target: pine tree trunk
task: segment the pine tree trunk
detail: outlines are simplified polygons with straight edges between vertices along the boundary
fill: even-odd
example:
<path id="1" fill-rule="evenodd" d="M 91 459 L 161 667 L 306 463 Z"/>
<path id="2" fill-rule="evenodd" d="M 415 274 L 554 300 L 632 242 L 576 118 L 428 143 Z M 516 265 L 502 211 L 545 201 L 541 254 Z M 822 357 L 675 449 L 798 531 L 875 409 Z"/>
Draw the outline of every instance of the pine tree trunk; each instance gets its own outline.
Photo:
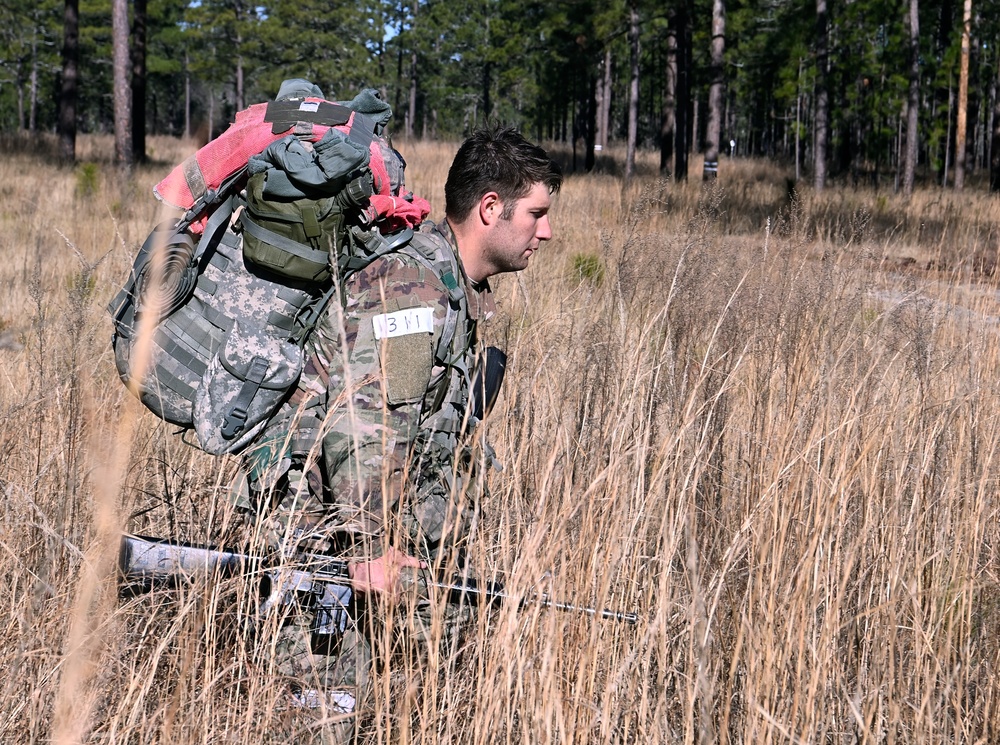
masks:
<path id="1" fill-rule="evenodd" d="M 596 164 L 596 157 L 597 101 L 598 80 L 591 68 L 588 79 L 586 105 L 585 145 L 586 149 L 585 162 L 585 171 L 589 172 L 593 170 Z"/>
<path id="2" fill-rule="evenodd" d="M 713 0 L 711 52 L 710 73 L 711 81 L 708 100 L 708 120 L 706 134 L 706 149 L 703 170 L 703 181 L 713 180 L 717 178 L 723 108 L 724 64 L 726 12 L 724 0 Z"/>
<path id="3" fill-rule="evenodd" d="M 604 58 L 603 77 L 603 97 L 601 107 L 599 114 L 601 124 L 600 125 L 602 135 L 598 142 L 603 148 L 607 148 L 610 138 L 610 115 L 612 94 L 613 70 L 613 61 L 612 54 L 610 49 L 606 49 Z"/>
<path id="4" fill-rule="evenodd" d="M 17 98 L 17 112 L 16 116 L 17 120 L 17 128 L 22 131 L 26 128 L 25 117 L 25 95 L 23 83 L 18 82 L 16 86 Z"/>
<path id="5" fill-rule="evenodd" d="M 408 105 L 405 130 L 408 138 L 412 139 L 415 133 L 418 86 L 418 61 L 417 54 L 415 49 L 411 49 L 410 62 L 410 75 Z M 416 27 L 419 2 L 416 0 L 412 3 L 412 27 Z"/>
<path id="6" fill-rule="evenodd" d="M 189 55 L 187 49 L 185 49 L 184 62 L 184 136 L 185 140 L 191 136 L 191 80 Z"/>
<path id="7" fill-rule="evenodd" d="M 245 70 L 243 52 L 243 29 L 247 14 L 247 7 L 242 0 L 235 0 L 233 7 L 235 18 L 232 40 L 235 52 L 234 83 L 234 105 L 237 111 L 241 111 L 246 108 L 245 91 Z"/>
<path id="8" fill-rule="evenodd" d="M 132 124 L 131 115 L 131 88 L 129 80 L 129 39 L 128 0 L 112 0 L 113 71 L 114 129 L 115 149 L 115 163 L 122 167 L 131 168 L 133 161 L 131 133 Z"/>
<path id="9" fill-rule="evenodd" d="M 960 71 L 955 138 L 955 167 L 954 186 L 955 190 L 962 190 L 964 186 L 966 155 L 969 67 L 971 25 L 972 5 L 972 0 L 964 0 L 963 17 L 963 25 L 961 38 Z"/>
<path id="10" fill-rule="evenodd" d="M 71 163 L 75 162 L 76 126 L 76 109 L 78 82 L 79 38 L 79 0 L 65 0 L 63 23 L 62 75 L 58 108 L 59 154 L 62 161 Z"/>
<path id="11" fill-rule="evenodd" d="M 407 138 L 412 138 L 414 135 L 417 104 L 418 82 L 417 71 L 417 55 L 415 51 L 411 53 L 410 66 L 410 78 L 406 127 Z"/>
<path id="12" fill-rule="evenodd" d="M 688 4 L 688 0 L 682 0 L 678 3 L 676 16 L 677 26 L 676 34 L 677 42 L 677 72 L 675 118 L 674 179 L 681 181 L 687 181 L 690 148 L 693 138 L 691 134 L 692 108 L 690 90 L 692 63 L 692 48 Z"/>
<path id="13" fill-rule="evenodd" d="M 814 135 L 814 188 L 818 193 L 824 189 L 827 175 L 826 166 L 828 142 L 829 100 L 828 63 L 828 21 L 826 0 L 816 0 L 817 20 L 816 54 L 817 70 Z"/>
<path id="14" fill-rule="evenodd" d="M 237 111 L 243 111 L 246 107 L 245 102 L 244 69 L 243 58 L 242 54 L 236 54 L 235 82 L 235 107 Z M 238 49 L 242 46 L 242 38 L 238 35 L 236 41 Z"/>
<path id="15" fill-rule="evenodd" d="M 666 43 L 666 57 L 663 104 L 661 113 L 660 148 L 660 173 L 666 175 L 670 174 L 674 154 L 676 122 L 677 86 L 678 65 L 677 60 L 677 32 L 676 25 L 677 19 L 675 11 L 671 11 L 669 15 Z"/>
<path id="16" fill-rule="evenodd" d="M 627 181 L 634 175 L 637 140 L 638 117 L 639 79 L 639 14 L 636 0 L 632 0 L 629 7 L 629 20 L 630 74 L 630 88 L 628 108 L 628 123 L 626 159 L 624 176 Z"/>
<path id="17" fill-rule="evenodd" d="M 994 94 L 993 105 L 990 158 L 990 192 L 1000 192 L 1000 89 Z M 1000 82 L 1000 65 L 999 63 L 995 75 Z M 995 86 L 999 85 L 995 82 Z"/>
<path id="18" fill-rule="evenodd" d="M 594 144 L 597 151 L 602 151 L 607 147 L 608 135 L 610 100 L 611 93 L 610 86 L 610 77 L 611 55 L 610 49 L 606 49 L 603 59 L 599 64 L 595 90 L 595 127 Z"/>
<path id="19" fill-rule="evenodd" d="M 946 119 L 947 123 L 946 132 L 946 136 L 944 141 L 945 149 L 942 176 L 942 188 L 947 187 L 951 165 L 952 121 L 952 113 L 954 105 L 954 92 L 951 77 L 949 74 L 949 80 L 947 104 L 947 114 Z"/>
<path id="20" fill-rule="evenodd" d="M 146 160 L 146 88 L 147 0 L 134 0 L 132 36 L 132 145 L 134 162 L 141 163 Z"/>
<path id="21" fill-rule="evenodd" d="M 914 188 L 915 174 L 918 156 L 920 69 L 918 0 L 910 0 L 908 18 L 909 22 L 910 44 L 909 86 L 907 108 L 905 167 L 902 188 L 904 195 L 911 196 Z"/>
<path id="22" fill-rule="evenodd" d="M 38 12 L 36 9 L 32 33 L 31 56 L 31 70 L 29 78 L 28 128 L 28 131 L 32 134 L 36 133 L 37 124 L 38 72 L 40 63 L 38 55 L 38 47 L 39 25 Z"/>
<path id="23" fill-rule="evenodd" d="M 797 184 L 801 177 L 801 149 L 800 144 L 801 128 L 802 91 L 801 86 L 803 61 L 800 56 L 798 69 L 795 122 L 794 144 L 795 150 L 795 179 Z"/>
<path id="24" fill-rule="evenodd" d="M 700 135 L 701 133 L 699 119 L 701 111 L 701 104 L 696 93 L 693 97 L 691 103 L 691 135 L 689 138 L 689 151 L 692 153 L 698 152 L 701 141 Z"/>

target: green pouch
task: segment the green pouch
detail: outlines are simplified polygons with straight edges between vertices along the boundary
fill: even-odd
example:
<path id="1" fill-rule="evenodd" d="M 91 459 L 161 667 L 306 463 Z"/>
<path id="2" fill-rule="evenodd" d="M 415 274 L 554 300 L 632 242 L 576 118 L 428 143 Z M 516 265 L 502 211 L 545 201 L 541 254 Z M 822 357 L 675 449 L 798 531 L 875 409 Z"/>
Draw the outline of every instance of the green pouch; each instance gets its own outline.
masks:
<path id="1" fill-rule="evenodd" d="M 344 239 L 344 217 L 342 209 L 333 197 L 286 199 L 264 197 L 267 171 L 250 176 L 246 190 L 247 204 L 239 220 L 244 239 L 243 250 L 246 261 L 285 278 L 322 283 L 331 277 L 331 256 L 337 256 Z"/>

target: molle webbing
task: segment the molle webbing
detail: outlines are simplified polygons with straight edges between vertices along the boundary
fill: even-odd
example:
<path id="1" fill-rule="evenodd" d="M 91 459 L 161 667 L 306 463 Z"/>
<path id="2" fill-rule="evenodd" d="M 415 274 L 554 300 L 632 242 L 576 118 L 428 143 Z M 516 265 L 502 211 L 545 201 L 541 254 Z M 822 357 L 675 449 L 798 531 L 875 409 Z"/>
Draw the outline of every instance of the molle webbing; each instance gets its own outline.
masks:
<path id="1" fill-rule="evenodd" d="M 167 421 L 183 426 L 192 426 L 194 402 L 212 359 L 216 356 L 239 321 L 261 329 L 270 329 L 282 338 L 304 338 L 308 331 L 303 324 L 315 324 L 315 314 L 308 312 L 311 306 L 327 302 L 328 296 L 316 291 L 276 283 L 267 276 L 251 271 L 242 259 L 242 240 L 225 229 L 232 213 L 231 202 L 220 207 L 221 214 L 214 214 L 196 251 L 195 259 L 203 268 L 187 302 L 161 321 L 154 332 L 151 364 L 140 385 L 140 397 L 145 405 Z M 121 322 L 115 325 L 124 334 L 133 334 L 138 321 L 133 318 L 123 319 L 128 321 L 128 327 Z M 238 417 L 245 399 L 254 395 L 248 386 L 246 396 L 235 402 L 234 414 Z M 143 267 L 136 269 L 137 276 Z"/>

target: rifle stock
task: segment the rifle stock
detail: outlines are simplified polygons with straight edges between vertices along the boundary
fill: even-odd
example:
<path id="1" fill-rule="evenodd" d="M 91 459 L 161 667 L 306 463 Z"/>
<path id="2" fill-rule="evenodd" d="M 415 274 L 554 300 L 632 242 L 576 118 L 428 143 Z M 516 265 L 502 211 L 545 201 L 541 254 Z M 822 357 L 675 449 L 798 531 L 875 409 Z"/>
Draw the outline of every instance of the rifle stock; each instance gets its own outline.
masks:
<path id="1" fill-rule="evenodd" d="M 302 596 L 307 597 L 317 612 L 313 631 L 317 634 L 334 634 L 345 629 L 352 594 L 347 562 L 322 556 L 306 556 L 295 568 L 269 564 L 265 557 L 250 555 L 231 550 L 131 535 L 123 535 L 119 554 L 120 594 L 129 595 L 150 591 L 155 587 L 171 587 L 199 578 L 209 579 L 245 575 L 259 578 L 264 608 L 301 601 Z M 519 607 L 534 605 L 632 624 L 638 621 L 637 613 L 585 607 L 554 600 L 545 595 L 517 598 L 506 591 L 500 583 L 456 576 L 452 581 L 428 581 L 427 585 L 444 592 L 449 603 L 471 602 L 482 607 L 517 600 Z"/>

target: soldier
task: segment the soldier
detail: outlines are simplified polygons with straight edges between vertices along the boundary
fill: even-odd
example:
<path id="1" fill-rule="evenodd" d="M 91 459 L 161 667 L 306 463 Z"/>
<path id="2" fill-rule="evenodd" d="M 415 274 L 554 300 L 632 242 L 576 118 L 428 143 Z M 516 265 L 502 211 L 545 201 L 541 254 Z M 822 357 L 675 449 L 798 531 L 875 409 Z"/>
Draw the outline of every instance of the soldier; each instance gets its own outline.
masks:
<path id="1" fill-rule="evenodd" d="M 445 573 L 460 569 L 480 495 L 479 478 L 493 454 L 474 430 L 477 421 L 470 410 L 470 381 L 482 348 L 479 327 L 495 310 L 488 279 L 495 274 L 522 270 L 551 233 L 548 215 L 552 196 L 561 186 L 561 171 L 542 148 L 528 142 L 512 127 L 491 126 L 478 130 L 462 144 L 449 171 L 446 186 L 446 220 L 436 225 L 426 221 L 408 244 L 352 276 L 309 342 L 307 369 L 292 400 L 248 458 L 249 498 L 244 504 L 261 516 L 271 542 L 288 555 L 326 553 L 351 557 L 351 582 L 356 598 L 355 619 L 334 649 L 317 649 L 304 613 L 279 631 L 278 655 L 281 672 L 292 679 L 294 706 L 318 710 L 325 721 L 341 721 L 324 732 L 335 741 L 349 740 L 368 690 L 371 650 L 365 627 L 405 589 L 413 589 L 406 631 L 414 639 L 428 640 L 432 609 L 419 581 L 424 572 Z M 447 609 L 446 640 L 469 615 L 469 609 Z"/>

